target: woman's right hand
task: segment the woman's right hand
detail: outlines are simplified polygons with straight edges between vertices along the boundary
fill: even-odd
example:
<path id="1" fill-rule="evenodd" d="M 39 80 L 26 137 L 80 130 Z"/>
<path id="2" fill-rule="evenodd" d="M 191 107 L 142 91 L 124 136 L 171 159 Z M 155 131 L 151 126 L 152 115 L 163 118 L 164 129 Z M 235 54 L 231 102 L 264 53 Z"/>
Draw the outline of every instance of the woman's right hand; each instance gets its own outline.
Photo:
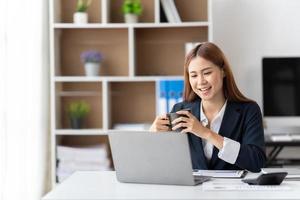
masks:
<path id="1" fill-rule="evenodd" d="M 169 120 L 166 115 L 160 115 L 162 116 L 157 116 L 151 126 L 150 129 L 151 132 L 170 131 L 169 126 Z"/>

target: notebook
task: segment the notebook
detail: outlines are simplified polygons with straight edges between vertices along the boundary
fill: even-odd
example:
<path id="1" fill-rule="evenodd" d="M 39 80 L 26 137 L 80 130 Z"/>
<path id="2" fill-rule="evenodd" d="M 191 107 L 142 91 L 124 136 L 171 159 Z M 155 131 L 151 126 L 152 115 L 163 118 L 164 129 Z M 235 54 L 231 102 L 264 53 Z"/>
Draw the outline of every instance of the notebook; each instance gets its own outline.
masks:
<path id="1" fill-rule="evenodd" d="M 210 176 L 214 178 L 243 178 L 247 173 L 247 171 L 245 170 L 194 170 L 193 174 L 196 176 Z"/>

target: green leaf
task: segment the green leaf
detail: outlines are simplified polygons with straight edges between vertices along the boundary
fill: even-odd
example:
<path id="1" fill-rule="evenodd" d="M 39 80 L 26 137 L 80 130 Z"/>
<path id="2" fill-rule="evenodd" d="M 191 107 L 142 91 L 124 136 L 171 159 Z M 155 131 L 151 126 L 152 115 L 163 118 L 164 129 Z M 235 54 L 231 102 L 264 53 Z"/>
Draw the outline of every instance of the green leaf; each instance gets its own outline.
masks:
<path id="1" fill-rule="evenodd" d="M 90 111 L 90 107 L 88 103 L 82 100 L 78 101 L 72 101 L 69 105 L 67 109 L 67 112 L 70 118 L 84 118 Z"/>
<path id="2" fill-rule="evenodd" d="M 93 0 L 77 0 L 76 9 L 77 12 L 86 12 L 92 1 Z"/>
<path id="3" fill-rule="evenodd" d="M 122 10 L 123 14 L 133 14 L 140 15 L 142 12 L 142 6 L 140 0 L 124 0 L 122 7 Z"/>

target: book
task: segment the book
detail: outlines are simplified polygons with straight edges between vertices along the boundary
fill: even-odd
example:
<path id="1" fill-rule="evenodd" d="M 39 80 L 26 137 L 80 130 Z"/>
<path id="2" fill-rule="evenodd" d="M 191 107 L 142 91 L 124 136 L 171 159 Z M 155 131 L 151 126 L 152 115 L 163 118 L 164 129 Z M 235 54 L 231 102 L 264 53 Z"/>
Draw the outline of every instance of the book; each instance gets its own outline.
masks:
<path id="1" fill-rule="evenodd" d="M 59 161 L 58 164 L 58 171 L 70 172 L 86 170 L 100 170 L 107 169 L 107 171 L 110 167 L 110 161 L 108 158 L 104 160 L 100 162 L 101 161 L 89 162 L 70 161 Z"/>
<path id="2" fill-rule="evenodd" d="M 161 0 L 161 5 L 163 9 L 167 19 L 170 23 L 180 23 L 181 21 L 181 20 L 176 7 L 174 1 L 175 0 Z"/>
<path id="3" fill-rule="evenodd" d="M 90 146 L 78 147 L 58 146 L 57 149 L 57 158 L 58 160 L 85 161 L 96 161 L 100 159 L 107 158 L 108 154 L 107 151 L 107 147 L 104 145 L 97 145 L 95 146 Z"/>
<path id="4" fill-rule="evenodd" d="M 175 104 L 182 101 L 183 89 L 184 85 L 184 81 L 182 80 L 169 80 L 167 84 L 168 102 L 168 109 L 167 107 L 168 112 L 171 112 L 172 109 Z"/>
<path id="5" fill-rule="evenodd" d="M 157 102 L 157 113 L 158 115 L 162 115 L 167 113 L 168 102 L 167 97 L 166 85 L 166 81 L 162 80 L 163 81 L 159 81 L 158 85 L 159 85 L 157 88 L 157 97 L 158 95 Z"/>
<path id="6" fill-rule="evenodd" d="M 156 99 L 157 105 L 157 113 L 158 115 L 162 115 L 171 112 L 172 109 L 175 104 L 182 101 L 183 99 L 182 97 L 183 93 L 184 81 L 182 80 L 160 80 L 157 84 L 159 85 L 156 87 L 157 91 L 156 93 L 157 101 Z"/>
<path id="7" fill-rule="evenodd" d="M 182 22 L 177 9 L 175 4 L 174 0 L 169 0 L 169 5 L 171 9 L 171 12 L 174 18 L 176 23 L 180 23 Z"/>

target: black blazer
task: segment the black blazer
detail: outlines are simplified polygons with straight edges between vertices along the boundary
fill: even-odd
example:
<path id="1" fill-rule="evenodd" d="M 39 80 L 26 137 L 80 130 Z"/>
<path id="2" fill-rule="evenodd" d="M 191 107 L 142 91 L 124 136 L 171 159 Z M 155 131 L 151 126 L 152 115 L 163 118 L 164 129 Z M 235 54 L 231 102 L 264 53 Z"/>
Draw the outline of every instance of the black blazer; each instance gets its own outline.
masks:
<path id="1" fill-rule="evenodd" d="M 211 160 L 208 163 L 204 153 L 201 138 L 196 136 L 192 133 L 188 133 L 189 145 L 191 154 L 193 169 L 213 169 L 217 170 L 220 169 L 227 170 L 245 169 L 254 172 L 259 172 L 262 167 L 264 167 L 266 159 L 265 151 L 264 134 L 261 111 L 258 105 L 253 102 L 241 103 L 228 101 L 227 104 L 224 115 L 219 132 L 219 135 L 226 137 L 239 142 L 241 144 L 239 153 L 235 164 L 231 164 L 224 161 L 218 157 L 218 149 L 214 146 Z M 201 99 L 198 98 L 192 102 L 182 102 L 175 104 L 171 112 L 175 112 L 185 108 L 190 108 L 193 115 L 200 121 L 200 107 Z"/>

